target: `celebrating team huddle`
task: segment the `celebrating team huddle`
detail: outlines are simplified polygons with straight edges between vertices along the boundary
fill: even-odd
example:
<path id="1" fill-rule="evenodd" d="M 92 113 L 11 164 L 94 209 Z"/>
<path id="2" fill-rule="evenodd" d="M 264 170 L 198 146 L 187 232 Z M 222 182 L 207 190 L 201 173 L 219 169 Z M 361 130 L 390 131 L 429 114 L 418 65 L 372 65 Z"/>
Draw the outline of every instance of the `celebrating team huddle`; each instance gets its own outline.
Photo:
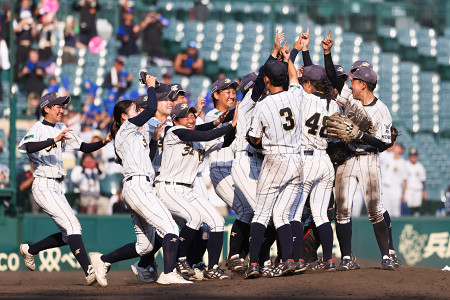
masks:
<path id="1" fill-rule="evenodd" d="M 29 270 L 35 271 L 34 257 L 41 251 L 68 244 L 85 273 L 87 284 L 108 285 L 107 274 L 114 262 L 140 257 L 131 267 L 140 283 L 191 284 L 195 280 L 224 280 L 232 277 L 218 265 L 222 250 L 225 220 L 209 200 L 202 174 L 204 168 L 209 166 L 211 181 L 218 196 L 237 213 L 237 217 L 232 226 L 226 268 L 235 273 L 243 273 L 243 278 L 277 277 L 319 270 L 328 271 L 360 269 L 351 247 L 352 229 L 351 214 L 353 197 L 357 184 L 361 187 L 369 216 L 381 252 L 381 269 L 390 270 L 400 266 L 392 241 L 390 218 L 382 199 L 379 154 L 394 144 L 396 135 L 388 108 L 372 94 L 379 78 L 368 61 L 356 61 L 347 74 L 340 65 L 334 65 L 331 56 L 332 41 L 331 32 L 323 40 L 325 67 L 314 65 L 309 56 L 309 30 L 300 36 L 291 49 L 284 40 L 284 34 L 276 32 L 273 50 L 258 71 L 244 76 L 240 85 L 226 77 L 212 83 L 211 94 L 215 108 L 207 113 L 204 121 L 199 117 L 206 100 L 199 96 L 197 107 L 187 105 L 186 93 L 179 84 L 170 85 L 160 84 L 155 77 L 141 71 L 141 82 L 147 86 L 147 95 L 120 101 L 115 105 L 110 133 L 104 140 L 96 143 L 84 143 L 60 122 L 64 109 L 71 99 L 54 93 L 44 95 L 39 103 L 44 119 L 34 125 L 20 143 L 19 150 L 27 153 L 33 162 L 35 179 L 32 190 L 36 202 L 55 222 L 62 231 L 33 244 L 22 244 L 19 249 Z M 88 257 L 81 236 L 81 226 L 62 192 L 62 180 L 66 174 L 62 166 L 62 152 L 78 150 L 90 153 L 113 141 L 117 163 L 123 166 L 123 197 L 132 218 L 137 239 L 107 254 L 93 253 Z M 341 262 L 337 267 L 332 257 L 333 235 L 331 222 L 334 218 L 341 252 Z M 164 261 L 163 270 L 159 275 L 154 255 L 162 248 Z M 300 51 L 305 65 L 297 70 L 293 64 Z M 276 240 L 279 254 L 275 260 L 271 260 L 270 249 Z M 236 90 L 243 94 L 243 101 L 236 103 Z M 322 244 L 323 256 L 318 258 L 315 251 Z M 203 262 L 204 251 L 208 251 L 208 263 Z M 351 79 L 351 90 L 345 83 Z"/>

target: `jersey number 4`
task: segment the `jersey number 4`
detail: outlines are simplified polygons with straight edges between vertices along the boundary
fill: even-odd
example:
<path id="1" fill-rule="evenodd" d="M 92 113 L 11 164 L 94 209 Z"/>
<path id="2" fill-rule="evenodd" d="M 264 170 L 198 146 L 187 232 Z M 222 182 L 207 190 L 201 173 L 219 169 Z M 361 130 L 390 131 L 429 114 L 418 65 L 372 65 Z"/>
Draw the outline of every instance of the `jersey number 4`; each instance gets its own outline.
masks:
<path id="1" fill-rule="evenodd" d="M 285 131 L 289 131 L 293 129 L 295 126 L 295 122 L 293 118 L 293 114 L 291 109 L 290 107 L 286 107 L 279 110 L 279 115 L 282 117 L 284 117 L 285 121 L 286 122 L 282 123 L 282 126 Z"/>
<path id="2" fill-rule="evenodd" d="M 322 138 L 327 138 L 326 129 L 326 122 L 329 118 L 328 116 L 324 116 L 322 120 L 322 125 L 318 126 L 321 115 L 319 113 L 315 113 L 309 118 L 305 121 L 305 126 L 309 128 L 310 128 L 307 133 L 315 136 L 316 135 L 319 128 L 320 126 L 319 135 Z"/>

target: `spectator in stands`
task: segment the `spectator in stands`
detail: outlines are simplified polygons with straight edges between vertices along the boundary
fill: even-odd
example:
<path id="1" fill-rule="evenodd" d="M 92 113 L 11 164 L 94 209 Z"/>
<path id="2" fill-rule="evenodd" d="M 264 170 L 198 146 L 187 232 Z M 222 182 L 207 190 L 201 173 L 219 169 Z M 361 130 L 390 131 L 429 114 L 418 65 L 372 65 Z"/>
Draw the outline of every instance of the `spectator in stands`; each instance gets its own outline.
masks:
<path id="1" fill-rule="evenodd" d="M 8 47 L 10 47 L 9 43 L 10 37 L 11 11 L 10 6 L 10 2 L 4 2 L 2 8 L 2 12 L 0 16 L 0 38 L 6 41 Z"/>
<path id="2" fill-rule="evenodd" d="M 57 21 L 55 14 L 51 13 L 47 13 L 42 16 L 42 23 L 39 23 L 36 27 L 38 47 L 39 59 L 47 74 L 53 74 L 56 66 L 55 61 L 55 57 L 52 50 L 53 46 L 56 45 Z"/>
<path id="3" fill-rule="evenodd" d="M 22 70 L 26 63 L 28 58 L 29 58 L 29 54 L 33 40 L 36 37 L 35 22 L 33 18 L 32 8 L 30 6 L 30 0 L 22 0 L 19 7 L 16 7 L 16 17 L 13 23 L 14 32 L 17 44 L 15 70 L 15 74 L 18 74 L 20 70 Z"/>
<path id="4" fill-rule="evenodd" d="M 137 46 L 136 41 L 139 35 L 140 30 L 140 26 L 135 24 L 133 18 L 133 14 L 134 10 L 130 7 L 122 12 L 123 22 L 117 29 L 117 34 L 116 38 L 122 42 L 121 46 L 118 50 L 119 55 L 129 56 L 138 53 L 138 49 Z"/>
<path id="5" fill-rule="evenodd" d="M 202 58 L 198 54 L 198 50 L 194 41 L 190 41 L 187 48 L 183 51 L 177 54 L 174 61 L 174 71 L 179 74 L 188 76 L 196 74 L 203 74 L 203 68 L 204 62 Z"/>
<path id="6" fill-rule="evenodd" d="M 37 119 L 39 119 L 41 115 L 41 112 L 39 108 L 39 103 L 41 96 L 34 92 L 30 93 L 29 93 L 27 97 L 27 108 L 26 115 L 29 116 L 35 115 Z"/>
<path id="7" fill-rule="evenodd" d="M 109 201 L 109 214 L 117 214 L 128 213 L 127 208 L 122 196 L 122 188 L 123 190 L 122 184 L 119 188 L 116 195 L 112 195 Z"/>
<path id="8" fill-rule="evenodd" d="M 95 158 L 98 163 L 98 166 L 100 170 L 105 170 L 104 166 L 103 157 L 103 150 L 102 148 L 92 153 L 93 157 Z M 97 129 L 96 129 L 92 131 L 92 137 L 91 142 L 98 142 L 102 140 L 103 139 L 102 137 L 103 135 L 101 131 Z"/>
<path id="9" fill-rule="evenodd" d="M 4 142 L 2 138 L 0 138 L 0 153 L 5 152 L 4 146 Z"/>
<path id="10" fill-rule="evenodd" d="M 29 52 L 29 58 L 24 66 L 18 74 L 18 78 L 25 78 L 25 87 L 27 94 L 34 92 L 40 96 L 45 88 L 44 79 L 46 75 L 44 68 L 40 65 L 39 60 L 39 55 L 37 51 L 32 48 Z"/>
<path id="11" fill-rule="evenodd" d="M 426 173 L 425 169 L 422 164 L 418 160 L 418 152 L 416 148 L 411 148 L 409 152 L 409 160 L 406 164 L 406 176 L 407 180 L 405 196 L 406 202 L 410 211 L 410 215 L 419 216 L 422 205 L 423 200 L 427 199 L 427 194 L 425 182 L 426 182 Z"/>
<path id="12" fill-rule="evenodd" d="M 76 166 L 72 169 L 71 178 L 76 187 L 73 191 L 80 192 L 81 206 L 80 212 L 88 214 L 98 214 L 102 215 L 107 214 L 107 209 L 109 200 L 106 198 L 100 195 L 100 181 L 104 176 L 98 166 L 98 162 L 91 153 L 84 153 L 82 157 L 80 165 Z"/>
<path id="13" fill-rule="evenodd" d="M 96 20 L 96 15 L 100 8 L 99 3 L 95 0 L 82 0 L 78 1 L 74 0 L 73 5 L 73 10 L 80 11 L 80 17 L 79 21 L 80 27 L 80 41 L 83 45 L 87 46 L 89 42 L 93 37 L 97 35 Z"/>
<path id="14" fill-rule="evenodd" d="M 9 180 L 10 171 L 8 167 L 6 165 L 0 164 L 0 189 L 3 189 L 9 187 L 10 179 Z"/>
<path id="15" fill-rule="evenodd" d="M 55 76 L 50 76 L 48 80 L 48 84 L 46 89 L 43 91 L 43 95 L 47 94 L 48 93 L 56 92 L 60 94 L 64 94 L 68 92 L 61 86 L 59 84 Z"/>
<path id="16" fill-rule="evenodd" d="M 2 70 L 9 70 L 10 66 L 9 56 L 9 52 L 7 44 L 5 40 L 3 40 L 0 36 L 0 75 L 2 72 Z M 0 80 L 0 101 L 4 100 L 3 99 L 3 93 L 2 84 L 2 80 Z"/>
<path id="17" fill-rule="evenodd" d="M 162 36 L 162 29 L 170 25 L 170 21 L 157 12 L 152 8 L 146 15 L 144 19 L 140 24 L 140 28 L 142 32 L 142 41 L 143 53 L 147 55 L 152 58 L 155 57 L 163 57 Z"/>
<path id="18" fill-rule="evenodd" d="M 120 55 L 114 62 L 114 66 L 112 67 L 110 72 L 105 76 L 103 86 L 104 88 L 109 89 L 116 93 L 116 100 L 119 99 L 122 94 L 124 94 L 127 89 L 131 86 L 131 82 L 133 78 L 133 74 L 128 74 L 124 69 L 124 58 Z"/>
<path id="19" fill-rule="evenodd" d="M 19 174 L 18 179 L 18 189 L 19 193 L 24 201 L 23 205 L 25 206 L 25 200 L 26 202 L 26 208 L 29 208 L 28 203 L 32 204 L 31 205 L 31 211 L 34 215 L 35 214 L 39 213 L 40 209 L 39 207 L 34 200 L 34 198 L 31 190 L 32 184 L 34 180 L 33 173 L 33 164 L 31 160 L 29 160 L 29 165 L 30 169 Z"/>
<path id="20" fill-rule="evenodd" d="M 193 9 L 194 19 L 198 21 L 204 22 L 208 21 L 210 17 L 210 13 L 209 9 L 210 1 L 208 0 L 195 0 Z"/>
<path id="21" fill-rule="evenodd" d="M 450 185 L 449 185 L 446 190 L 445 193 L 445 199 L 446 199 L 444 204 L 445 206 L 446 215 L 449 216 L 450 216 Z"/>
<path id="22" fill-rule="evenodd" d="M 167 72 L 163 74 L 162 79 L 162 83 L 169 85 L 171 84 L 172 73 L 169 71 L 167 71 Z"/>
<path id="23" fill-rule="evenodd" d="M 76 32 L 80 29 L 76 27 L 75 20 L 73 16 L 69 15 L 66 19 L 64 30 L 64 40 L 65 42 L 61 59 L 62 59 L 61 65 L 70 64 L 75 64 L 78 62 L 77 51 L 77 46 L 85 46 L 78 41 L 78 36 Z"/>

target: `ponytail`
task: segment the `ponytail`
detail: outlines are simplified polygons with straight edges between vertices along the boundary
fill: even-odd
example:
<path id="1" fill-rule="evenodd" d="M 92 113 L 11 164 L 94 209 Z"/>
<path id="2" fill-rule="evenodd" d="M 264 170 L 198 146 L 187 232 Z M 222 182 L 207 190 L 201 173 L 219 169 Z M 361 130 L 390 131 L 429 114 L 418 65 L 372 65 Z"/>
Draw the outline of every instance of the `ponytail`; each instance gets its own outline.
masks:
<path id="1" fill-rule="evenodd" d="M 122 119 L 121 120 L 122 113 L 127 113 L 130 107 L 134 102 L 130 100 L 124 100 L 117 102 L 115 106 L 114 105 L 113 118 L 113 123 L 112 121 L 110 128 L 110 132 L 113 140 L 115 137 L 117 133 L 120 128 Z"/>
<path id="2" fill-rule="evenodd" d="M 320 80 L 310 81 L 311 83 L 317 91 L 324 93 L 327 101 L 327 110 L 329 110 L 330 101 L 334 99 L 334 92 L 333 87 L 329 84 L 327 79 L 323 79 L 325 80 Z"/>

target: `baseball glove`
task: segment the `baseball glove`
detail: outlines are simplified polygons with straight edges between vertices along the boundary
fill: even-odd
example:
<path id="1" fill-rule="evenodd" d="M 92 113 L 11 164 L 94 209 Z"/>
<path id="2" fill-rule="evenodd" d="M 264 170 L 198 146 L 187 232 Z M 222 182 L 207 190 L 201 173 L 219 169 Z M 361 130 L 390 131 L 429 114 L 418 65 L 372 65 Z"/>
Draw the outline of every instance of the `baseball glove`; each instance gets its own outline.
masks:
<path id="1" fill-rule="evenodd" d="M 390 129 L 391 135 L 391 143 L 393 144 L 395 143 L 397 138 L 400 134 L 400 133 L 397 128 L 393 125 L 392 125 Z"/>
<path id="2" fill-rule="evenodd" d="M 348 157 L 352 155 L 353 151 L 352 151 L 348 148 L 346 143 L 342 142 L 329 142 L 326 151 L 330 158 L 333 164 L 340 165 L 344 163 Z"/>
<path id="3" fill-rule="evenodd" d="M 355 123 L 348 117 L 344 114 L 334 113 L 327 122 L 327 134 L 328 138 L 338 139 L 347 142 L 349 142 L 360 139 L 363 135 L 363 133 Z"/>
<path id="4" fill-rule="evenodd" d="M 320 244 L 320 242 L 315 238 L 313 230 L 310 227 L 306 232 L 303 239 L 304 251 L 304 259 L 306 263 L 314 262 L 318 259 L 317 254 L 317 250 Z"/>

